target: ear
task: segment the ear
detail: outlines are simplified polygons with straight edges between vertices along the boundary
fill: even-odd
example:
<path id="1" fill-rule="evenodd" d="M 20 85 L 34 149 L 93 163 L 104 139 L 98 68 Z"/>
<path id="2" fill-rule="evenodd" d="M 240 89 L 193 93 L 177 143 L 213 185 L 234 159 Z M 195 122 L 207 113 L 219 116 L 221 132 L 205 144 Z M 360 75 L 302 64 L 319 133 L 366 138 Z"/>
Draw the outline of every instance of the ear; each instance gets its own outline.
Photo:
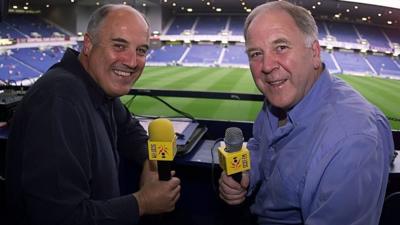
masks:
<path id="1" fill-rule="evenodd" d="M 89 34 L 87 33 L 85 33 L 84 38 L 83 47 L 82 51 L 85 56 L 89 55 L 92 48 L 93 44 L 92 40 Z"/>
<path id="2" fill-rule="evenodd" d="M 322 62 L 321 61 L 320 52 L 321 54 L 321 48 L 319 44 L 318 40 L 315 40 L 312 44 L 311 48 L 312 50 L 312 61 L 314 69 L 319 69 L 319 66 L 320 68 Z"/>

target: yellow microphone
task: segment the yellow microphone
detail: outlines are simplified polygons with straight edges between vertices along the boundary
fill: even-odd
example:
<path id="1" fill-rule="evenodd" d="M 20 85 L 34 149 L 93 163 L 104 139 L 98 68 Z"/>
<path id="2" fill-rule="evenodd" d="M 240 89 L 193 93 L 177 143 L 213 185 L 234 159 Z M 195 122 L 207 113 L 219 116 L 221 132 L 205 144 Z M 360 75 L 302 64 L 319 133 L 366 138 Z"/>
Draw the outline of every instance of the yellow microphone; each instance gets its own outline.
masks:
<path id="1" fill-rule="evenodd" d="M 243 144 L 243 140 L 244 140 L 242 132 L 240 128 L 235 127 L 231 127 L 226 130 L 224 139 L 225 147 L 219 147 L 218 156 L 219 154 L 219 163 L 221 168 L 225 171 L 227 175 L 232 175 L 233 179 L 239 183 L 240 183 L 242 176 L 242 172 L 250 169 L 250 155 L 249 151 Z"/>
<path id="2" fill-rule="evenodd" d="M 149 135 L 148 146 L 149 160 L 156 160 L 158 169 L 159 176 L 159 180 L 171 180 L 171 165 L 174 158 L 176 154 L 177 149 L 176 144 L 176 138 L 172 122 L 169 120 L 164 118 L 156 119 L 149 123 L 148 130 Z"/>

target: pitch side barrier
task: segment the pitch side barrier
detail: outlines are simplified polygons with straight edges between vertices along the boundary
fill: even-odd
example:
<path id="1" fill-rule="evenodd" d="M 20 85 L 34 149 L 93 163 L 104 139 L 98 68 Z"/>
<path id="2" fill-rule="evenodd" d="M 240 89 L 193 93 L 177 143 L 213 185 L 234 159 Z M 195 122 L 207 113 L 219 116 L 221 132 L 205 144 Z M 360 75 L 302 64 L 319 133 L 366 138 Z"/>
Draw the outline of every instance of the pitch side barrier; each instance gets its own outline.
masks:
<path id="1" fill-rule="evenodd" d="M 172 97 L 195 98 L 204 98 L 213 99 L 234 100 L 257 101 L 264 101 L 264 96 L 260 94 L 239 93 L 235 93 L 229 92 L 231 93 L 221 92 L 198 91 L 176 90 L 171 90 L 149 89 L 137 89 L 135 88 L 130 90 L 129 95 L 140 95 L 144 96 L 163 97 Z M 396 150 L 400 150 L 400 130 L 392 130 L 392 132 Z"/>

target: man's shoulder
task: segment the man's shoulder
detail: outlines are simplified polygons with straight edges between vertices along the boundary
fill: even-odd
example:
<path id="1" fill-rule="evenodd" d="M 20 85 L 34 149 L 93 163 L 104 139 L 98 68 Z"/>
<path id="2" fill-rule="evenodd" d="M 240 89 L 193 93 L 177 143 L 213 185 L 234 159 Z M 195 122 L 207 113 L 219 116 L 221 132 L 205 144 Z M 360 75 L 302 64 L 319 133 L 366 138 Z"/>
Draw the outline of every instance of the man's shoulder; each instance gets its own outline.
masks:
<path id="1" fill-rule="evenodd" d="M 47 94 L 60 96 L 79 96 L 84 92 L 86 88 L 84 82 L 75 75 L 68 71 L 61 68 L 53 68 L 46 72 L 43 76 L 38 79 L 32 87 L 33 92 L 36 93 Z"/>

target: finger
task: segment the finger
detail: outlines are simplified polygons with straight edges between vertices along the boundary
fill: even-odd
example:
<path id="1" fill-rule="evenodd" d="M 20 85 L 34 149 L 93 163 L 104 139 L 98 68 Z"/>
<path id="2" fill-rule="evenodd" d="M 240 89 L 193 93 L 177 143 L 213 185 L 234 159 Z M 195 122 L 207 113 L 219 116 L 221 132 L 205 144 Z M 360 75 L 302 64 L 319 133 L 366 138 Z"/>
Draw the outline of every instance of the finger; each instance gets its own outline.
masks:
<path id="1" fill-rule="evenodd" d="M 245 197 L 245 196 L 247 192 L 248 191 L 243 190 L 239 191 L 235 190 L 231 191 L 233 190 L 228 190 L 220 189 L 220 194 L 224 195 L 226 199 L 236 199 Z"/>
<path id="2" fill-rule="evenodd" d="M 219 187 L 221 193 L 222 192 L 229 194 L 236 195 L 237 195 L 245 191 L 245 189 L 244 189 L 239 185 L 233 187 L 228 184 L 223 182 Z"/>
<path id="3" fill-rule="evenodd" d="M 222 182 L 223 183 L 233 189 L 241 189 L 241 185 L 232 178 L 232 177 L 225 174 L 224 174 L 221 176 Z"/>
<path id="4" fill-rule="evenodd" d="M 176 203 L 180 197 L 180 192 L 178 192 L 173 199 L 172 203 L 173 202 L 175 205 Z"/>
<path id="5" fill-rule="evenodd" d="M 169 186 L 173 188 L 174 188 L 179 185 L 180 185 L 181 182 L 179 178 L 175 177 L 172 177 L 169 182 Z"/>
<path id="6" fill-rule="evenodd" d="M 240 183 L 242 187 L 242 188 L 247 189 L 249 185 L 250 181 L 249 173 L 247 172 L 243 172 L 242 175 L 241 183 Z"/>
<path id="7" fill-rule="evenodd" d="M 221 195 L 220 193 L 220 198 L 230 205 L 236 205 L 242 203 L 245 199 L 245 197 L 237 198 L 230 198 L 230 196 Z"/>

